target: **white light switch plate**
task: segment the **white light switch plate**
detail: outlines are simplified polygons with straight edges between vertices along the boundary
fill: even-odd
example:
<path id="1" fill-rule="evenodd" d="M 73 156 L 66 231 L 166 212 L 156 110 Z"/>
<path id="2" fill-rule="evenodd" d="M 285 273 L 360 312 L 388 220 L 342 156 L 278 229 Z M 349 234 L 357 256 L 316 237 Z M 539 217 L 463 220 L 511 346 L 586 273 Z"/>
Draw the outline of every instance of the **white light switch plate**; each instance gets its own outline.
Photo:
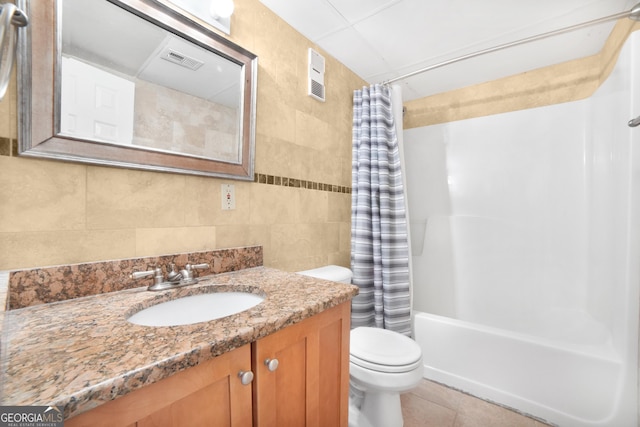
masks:
<path id="1" fill-rule="evenodd" d="M 221 184 L 221 194 L 222 210 L 231 210 L 235 209 L 235 190 L 233 184 Z"/>

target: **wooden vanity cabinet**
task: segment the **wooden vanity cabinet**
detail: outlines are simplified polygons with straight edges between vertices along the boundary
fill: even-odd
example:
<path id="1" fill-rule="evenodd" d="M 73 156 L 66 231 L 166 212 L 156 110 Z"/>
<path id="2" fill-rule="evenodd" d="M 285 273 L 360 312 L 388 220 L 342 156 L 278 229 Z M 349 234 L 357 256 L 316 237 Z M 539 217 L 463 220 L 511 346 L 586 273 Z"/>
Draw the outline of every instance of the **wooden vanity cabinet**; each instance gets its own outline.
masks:
<path id="1" fill-rule="evenodd" d="M 123 396 L 65 421 L 65 427 L 89 426 L 94 427 L 179 427 L 217 426 L 242 427 L 246 426 L 267 427 L 348 427 L 348 413 L 350 302 L 346 302 L 268 336 Z M 238 372 L 253 370 L 254 380 L 250 385 L 242 385 Z M 270 371 L 266 359 L 278 361 L 277 369 Z"/>
<path id="2" fill-rule="evenodd" d="M 210 360 L 99 406 L 92 410 L 64 421 L 65 427 L 89 426 L 94 427 L 112 427 L 116 426 L 139 427 L 187 427 L 202 426 L 215 427 L 219 426 L 248 427 L 252 425 L 252 387 L 241 383 L 238 372 L 250 370 L 251 364 L 251 348 L 249 344 Z"/>
<path id="3" fill-rule="evenodd" d="M 252 344 L 252 368 L 255 376 L 253 388 L 254 406 L 254 427 L 273 427 L 302 426 L 311 427 L 340 426 L 346 427 L 348 422 L 349 362 L 350 302 L 346 302 L 284 329 L 257 341 Z M 274 360 L 278 360 L 277 368 L 271 372 L 268 364 Z"/>

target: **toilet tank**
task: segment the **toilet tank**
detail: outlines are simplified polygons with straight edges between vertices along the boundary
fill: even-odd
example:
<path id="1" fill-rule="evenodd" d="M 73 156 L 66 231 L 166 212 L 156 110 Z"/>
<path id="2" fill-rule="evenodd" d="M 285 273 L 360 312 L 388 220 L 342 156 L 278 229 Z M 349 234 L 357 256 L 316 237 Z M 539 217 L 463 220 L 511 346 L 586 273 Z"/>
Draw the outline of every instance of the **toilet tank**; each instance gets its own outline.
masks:
<path id="1" fill-rule="evenodd" d="M 322 267 L 298 272 L 299 274 L 322 279 L 350 284 L 351 283 L 352 273 L 350 269 L 343 267 L 335 265 L 330 265 Z"/>

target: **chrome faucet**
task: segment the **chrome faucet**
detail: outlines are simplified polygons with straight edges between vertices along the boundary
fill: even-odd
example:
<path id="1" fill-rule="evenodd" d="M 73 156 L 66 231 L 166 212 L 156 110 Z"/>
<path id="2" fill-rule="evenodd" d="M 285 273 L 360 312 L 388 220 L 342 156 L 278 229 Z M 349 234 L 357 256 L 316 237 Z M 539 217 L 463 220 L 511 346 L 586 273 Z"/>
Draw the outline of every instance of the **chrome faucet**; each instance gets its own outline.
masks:
<path id="1" fill-rule="evenodd" d="M 130 276 L 131 279 L 136 280 L 147 277 L 154 276 L 154 284 L 149 286 L 146 290 L 153 291 L 157 291 L 175 288 L 195 284 L 199 282 L 195 275 L 196 270 L 203 270 L 210 267 L 208 263 L 196 264 L 197 265 L 186 264 L 185 268 L 178 272 L 176 270 L 175 263 L 169 264 L 171 270 L 168 272 L 166 280 L 165 280 L 162 269 L 159 266 L 147 271 L 133 272 Z"/>

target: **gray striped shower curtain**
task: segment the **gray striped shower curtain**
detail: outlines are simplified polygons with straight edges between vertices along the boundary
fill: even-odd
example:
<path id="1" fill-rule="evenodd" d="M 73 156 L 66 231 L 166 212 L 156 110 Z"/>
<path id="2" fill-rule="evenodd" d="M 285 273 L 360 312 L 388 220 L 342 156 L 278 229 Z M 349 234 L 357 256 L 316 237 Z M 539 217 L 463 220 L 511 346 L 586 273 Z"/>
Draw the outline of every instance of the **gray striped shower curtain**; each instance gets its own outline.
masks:
<path id="1" fill-rule="evenodd" d="M 390 87 L 378 84 L 354 91 L 352 182 L 351 267 L 353 274 L 353 284 L 359 286 L 361 292 L 352 301 L 352 327 L 371 326 L 388 329 L 407 335 L 411 335 L 409 259 L 408 232 L 398 140 L 391 105 Z"/>

